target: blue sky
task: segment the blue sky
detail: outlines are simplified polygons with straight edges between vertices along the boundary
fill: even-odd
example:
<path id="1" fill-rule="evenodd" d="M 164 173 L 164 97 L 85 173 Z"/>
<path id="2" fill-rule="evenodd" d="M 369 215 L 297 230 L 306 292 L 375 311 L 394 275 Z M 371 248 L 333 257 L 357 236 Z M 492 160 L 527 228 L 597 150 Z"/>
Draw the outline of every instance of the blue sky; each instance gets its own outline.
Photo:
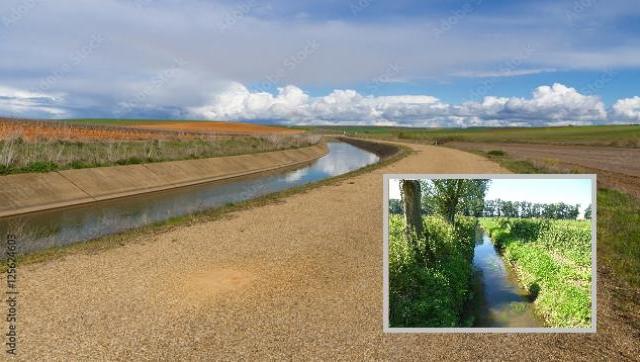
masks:
<path id="1" fill-rule="evenodd" d="M 493 179 L 490 184 L 486 196 L 487 200 L 501 199 L 507 201 L 526 201 L 536 203 L 553 203 L 562 202 L 573 205 L 580 204 L 582 210 L 592 203 L 592 185 L 590 179 Z"/>
<path id="2" fill-rule="evenodd" d="M 640 6 L 632 0 L 519 1 L 457 0 L 412 1 L 352 0 L 340 1 L 242 0 L 238 1 L 168 0 L 104 0 L 96 3 L 65 0 L 6 0 L 0 7 L 0 115 L 20 117 L 147 117 L 263 121 L 305 124 L 366 124 L 437 127 L 562 125 L 573 124 L 640 123 Z"/>

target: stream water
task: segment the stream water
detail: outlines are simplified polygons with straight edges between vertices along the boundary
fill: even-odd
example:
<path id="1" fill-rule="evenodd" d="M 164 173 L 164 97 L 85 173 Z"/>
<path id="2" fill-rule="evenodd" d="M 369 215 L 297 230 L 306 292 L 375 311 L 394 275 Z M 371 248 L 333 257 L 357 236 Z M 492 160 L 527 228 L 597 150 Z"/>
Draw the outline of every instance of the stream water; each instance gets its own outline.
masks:
<path id="1" fill-rule="evenodd" d="M 542 321 L 534 314 L 533 305 L 528 291 L 519 286 L 518 282 L 511 268 L 507 266 L 497 251 L 491 239 L 485 232 L 478 228 L 473 260 L 474 274 L 474 287 L 476 294 L 474 305 L 475 327 L 544 327 Z"/>
<path id="2" fill-rule="evenodd" d="M 379 161 L 379 157 L 375 154 L 343 142 L 330 142 L 328 154 L 305 166 L 233 179 L 223 182 L 216 182 L 100 202 L 0 219 L 0 232 L 3 236 L 8 232 L 18 235 L 18 253 L 25 253 L 62 245 L 89 240 L 102 236 L 192 213 L 254 198 L 267 194 L 321 180 L 349 172 Z"/>

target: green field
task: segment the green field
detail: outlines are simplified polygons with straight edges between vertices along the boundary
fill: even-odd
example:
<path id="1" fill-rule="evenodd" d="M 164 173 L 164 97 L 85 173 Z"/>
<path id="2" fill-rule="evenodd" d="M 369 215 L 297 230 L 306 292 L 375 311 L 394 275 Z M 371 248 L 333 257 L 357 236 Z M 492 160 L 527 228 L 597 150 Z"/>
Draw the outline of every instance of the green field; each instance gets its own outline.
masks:
<path id="1" fill-rule="evenodd" d="M 455 141 L 474 142 L 500 142 L 593 145 L 628 147 L 640 147 L 640 125 L 608 125 L 606 126 L 569 126 L 561 127 L 517 128 L 513 127 L 503 128 L 469 128 L 463 129 L 441 128 L 374 127 L 370 126 L 347 126 L 305 127 L 305 129 L 318 133 L 341 134 L 363 137 L 404 140 L 423 143 L 438 144 Z"/>
<path id="2" fill-rule="evenodd" d="M 556 327 L 589 327 L 591 322 L 591 225 L 590 221 L 533 219 L 501 218 L 482 218 L 479 223 L 490 235 L 507 260 L 514 266 L 520 282 L 535 298 L 537 312 L 542 315 L 549 326 Z"/>

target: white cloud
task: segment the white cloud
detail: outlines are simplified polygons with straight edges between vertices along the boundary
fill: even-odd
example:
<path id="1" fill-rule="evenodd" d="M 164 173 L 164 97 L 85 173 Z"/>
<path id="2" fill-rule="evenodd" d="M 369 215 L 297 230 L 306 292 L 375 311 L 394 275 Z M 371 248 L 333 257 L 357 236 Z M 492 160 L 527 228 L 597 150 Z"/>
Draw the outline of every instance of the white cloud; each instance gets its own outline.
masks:
<path id="1" fill-rule="evenodd" d="M 295 86 L 289 85 L 279 89 L 276 95 L 264 92 L 251 92 L 240 83 L 232 83 L 227 89 L 214 96 L 209 104 L 188 109 L 192 116 L 220 120 L 280 120 L 292 123 L 323 124 L 347 124 L 404 125 L 427 126 L 527 125 L 586 124 L 607 121 L 607 112 L 603 103 L 599 97 L 580 94 L 576 89 L 559 84 L 538 87 L 533 91 L 532 98 L 504 97 L 487 96 L 481 102 L 467 102 L 460 105 L 447 104 L 435 97 L 424 95 L 375 96 L 364 96 L 353 90 L 335 90 L 324 97 L 311 97 Z"/>
<path id="2" fill-rule="evenodd" d="M 640 97 L 636 95 L 635 97 L 623 99 L 618 100 L 614 105 L 613 108 L 614 115 L 618 118 L 623 121 L 640 122 Z"/>
<path id="3" fill-rule="evenodd" d="M 39 92 L 35 92 L 4 86 L 0 86 L 0 112 L 6 115 L 10 115 L 18 117 L 56 117 L 58 118 L 67 116 L 67 111 L 55 106 L 64 100 L 63 96 L 59 94 L 51 94 Z"/>

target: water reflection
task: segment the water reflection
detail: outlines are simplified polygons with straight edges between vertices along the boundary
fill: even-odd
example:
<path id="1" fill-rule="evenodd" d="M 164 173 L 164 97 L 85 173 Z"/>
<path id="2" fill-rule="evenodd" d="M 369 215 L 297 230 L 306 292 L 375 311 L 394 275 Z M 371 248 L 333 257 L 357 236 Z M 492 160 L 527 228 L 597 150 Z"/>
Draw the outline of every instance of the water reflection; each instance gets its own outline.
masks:
<path id="1" fill-rule="evenodd" d="M 486 233 L 482 233 L 476 240 L 473 262 L 477 287 L 476 293 L 478 293 L 475 325 L 479 327 L 542 327 L 542 324 L 533 312 L 533 307 L 528 298 L 528 293 L 517 285 L 517 281 L 514 276 L 505 265 L 503 260 L 497 253 L 491 239 Z"/>
<path id="2" fill-rule="evenodd" d="M 75 207 L 29 214 L 21 217 L 7 218 L 0 220 L 0 231 L 4 234 L 9 230 L 20 237 L 19 252 L 23 253 L 55 246 L 93 239 L 105 235 L 195 212 L 249 199 L 342 174 L 376 162 L 380 159 L 374 154 L 342 142 L 330 142 L 328 154 L 305 167 L 293 170 L 273 172 L 269 174 L 235 179 L 231 181 L 206 184 Z"/>

